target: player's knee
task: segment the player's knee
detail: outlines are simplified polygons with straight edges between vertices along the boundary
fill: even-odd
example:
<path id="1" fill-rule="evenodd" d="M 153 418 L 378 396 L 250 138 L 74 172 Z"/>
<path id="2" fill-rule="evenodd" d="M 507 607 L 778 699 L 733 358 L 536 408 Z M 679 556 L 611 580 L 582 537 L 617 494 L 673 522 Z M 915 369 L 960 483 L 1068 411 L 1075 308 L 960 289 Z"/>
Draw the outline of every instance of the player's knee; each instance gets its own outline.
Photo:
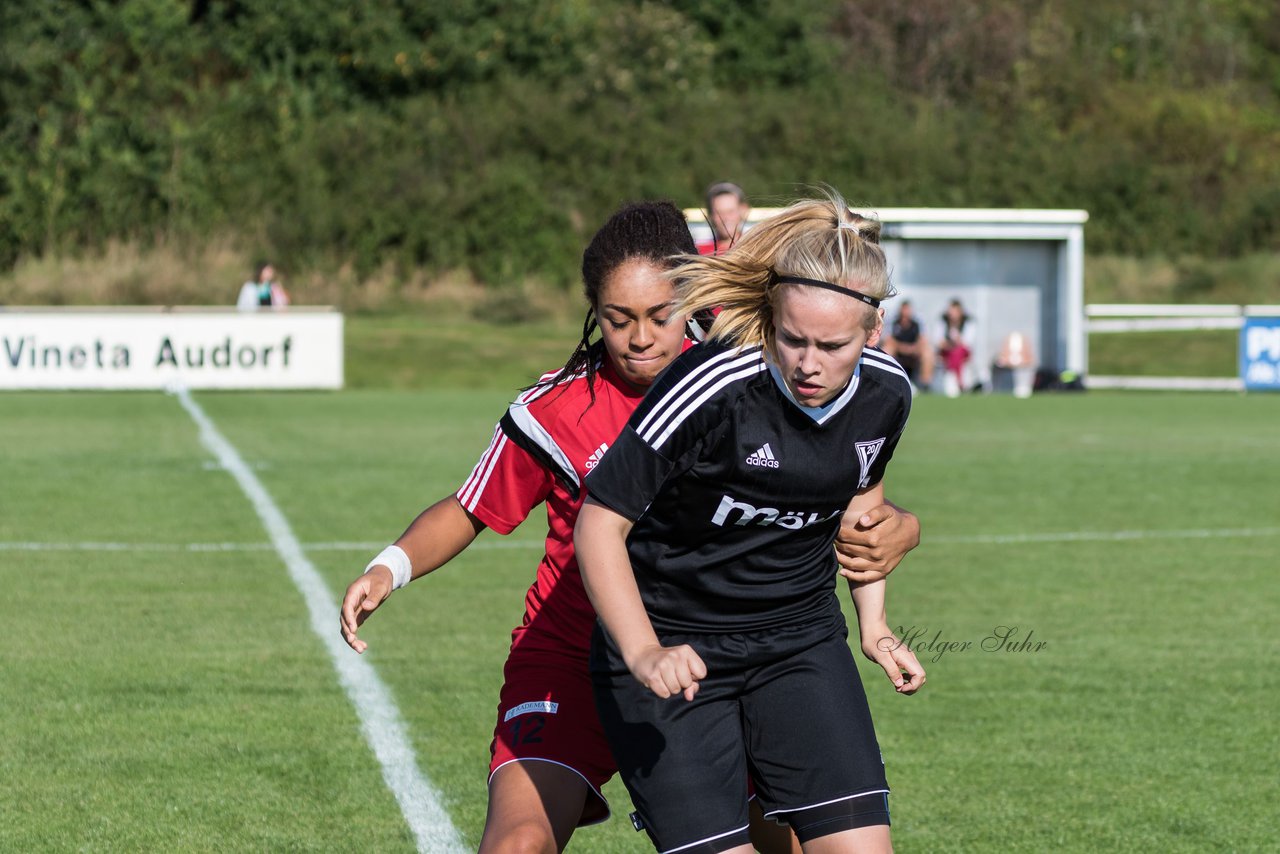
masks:
<path id="1" fill-rule="evenodd" d="M 479 850 L 480 854 L 556 854 L 559 849 L 551 829 L 538 821 L 523 821 L 509 824 L 501 828 L 486 831 Z"/>

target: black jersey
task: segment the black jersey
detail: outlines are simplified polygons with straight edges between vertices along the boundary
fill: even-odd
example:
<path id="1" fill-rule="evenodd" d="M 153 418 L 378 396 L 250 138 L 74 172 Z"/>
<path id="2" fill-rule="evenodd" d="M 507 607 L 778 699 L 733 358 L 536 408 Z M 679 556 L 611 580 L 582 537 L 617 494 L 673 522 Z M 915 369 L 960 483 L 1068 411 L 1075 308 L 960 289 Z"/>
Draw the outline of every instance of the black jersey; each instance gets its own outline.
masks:
<path id="1" fill-rule="evenodd" d="M 920 327 L 918 322 L 914 319 L 904 321 L 899 318 L 892 323 L 890 334 L 892 338 L 901 343 L 908 344 L 914 344 L 920 339 Z"/>
<path id="2" fill-rule="evenodd" d="M 635 523 L 627 543 L 640 592 L 655 629 L 661 632 L 738 632 L 779 627 L 831 615 L 837 568 L 833 545 L 844 509 L 857 491 L 879 483 L 904 428 L 911 402 L 910 384 L 900 365 L 881 351 L 867 348 L 847 388 L 817 421 L 799 407 L 774 379 L 761 347 L 736 349 L 712 342 L 686 351 L 660 376 L 617 440 L 584 482 L 591 496 Z"/>

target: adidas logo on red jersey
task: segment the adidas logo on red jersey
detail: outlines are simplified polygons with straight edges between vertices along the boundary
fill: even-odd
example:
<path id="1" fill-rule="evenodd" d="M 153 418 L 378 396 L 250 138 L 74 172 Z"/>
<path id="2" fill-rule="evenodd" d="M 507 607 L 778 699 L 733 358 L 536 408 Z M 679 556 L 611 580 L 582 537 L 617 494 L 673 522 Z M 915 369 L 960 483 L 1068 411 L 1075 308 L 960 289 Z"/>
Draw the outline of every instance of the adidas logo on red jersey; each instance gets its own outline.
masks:
<path id="1" fill-rule="evenodd" d="M 780 466 L 771 449 L 769 443 L 765 443 L 764 445 L 745 459 L 745 463 L 748 465 L 771 468 L 779 468 Z"/>
<path id="2" fill-rule="evenodd" d="M 602 443 L 596 451 L 592 453 L 585 463 L 586 470 L 590 471 L 598 464 L 608 449 L 607 443 Z"/>

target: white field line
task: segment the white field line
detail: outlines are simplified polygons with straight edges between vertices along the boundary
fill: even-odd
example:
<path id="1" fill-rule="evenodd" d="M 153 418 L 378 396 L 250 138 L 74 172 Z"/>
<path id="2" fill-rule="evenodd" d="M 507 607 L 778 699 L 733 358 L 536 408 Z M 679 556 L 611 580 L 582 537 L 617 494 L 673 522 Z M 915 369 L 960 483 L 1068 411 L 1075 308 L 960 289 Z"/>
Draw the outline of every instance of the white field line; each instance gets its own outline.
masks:
<path id="1" fill-rule="evenodd" d="M 1107 532 L 1069 532 L 992 534 L 922 537 L 922 544 L 1018 544 L 1041 543 L 1128 541 L 1137 540 L 1180 540 L 1256 538 L 1280 536 L 1280 527 L 1259 528 L 1189 529 L 1159 530 L 1127 530 Z"/>
<path id="2" fill-rule="evenodd" d="M 973 544 L 1012 545 L 1021 544 L 1150 540 L 1250 539 L 1280 536 L 1280 527 L 1209 529 L 1100 531 L 924 536 L 922 545 L 958 545 Z M 0 551 L 167 552 L 257 552 L 274 550 L 271 543 L 157 543 L 0 541 Z M 386 543 L 364 542 L 320 542 L 298 545 L 306 552 L 377 552 Z M 474 542 L 467 550 L 507 549 L 542 550 L 543 540 L 482 540 Z"/>
<path id="3" fill-rule="evenodd" d="M 439 793 L 418 769 L 406 728 L 392 696 L 371 665 L 347 647 L 338 632 L 338 609 L 323 579 L 307 557 L 285 517 L 254 473 L 184 388 L 177 391 L 177 398 L 199 427 L 201 441 L 231 475 L 249 499 L 309 609 L 312 629 L 325 645 L 345 691 L 358 712 L 365 737 L 380 764 L 384 780 L 393 793 L 416 840 L 418 851 L 433 854 L 466 850 L 444 807 Z"/>
<path id="4" fill-rule="evenodd" d="M 52 551 L 194 553 L 243 552 L 275 552 L 275 545 L 267 542 L 251 543 L 220 542 L 200 543 L 162 543 L 90 541 L 74 542 L 0 541 L 0 551 Z M 363 542 L 320 542 L 299 545 L 304 552 L 368 552 L 370 557 L 385 547 L 387 543 Z M 480 540 L 472 543 L 467 550 L 542 550 L 545 541 L 513 540 Z M 356 570 L 363 569 L 363 563 Z"/>

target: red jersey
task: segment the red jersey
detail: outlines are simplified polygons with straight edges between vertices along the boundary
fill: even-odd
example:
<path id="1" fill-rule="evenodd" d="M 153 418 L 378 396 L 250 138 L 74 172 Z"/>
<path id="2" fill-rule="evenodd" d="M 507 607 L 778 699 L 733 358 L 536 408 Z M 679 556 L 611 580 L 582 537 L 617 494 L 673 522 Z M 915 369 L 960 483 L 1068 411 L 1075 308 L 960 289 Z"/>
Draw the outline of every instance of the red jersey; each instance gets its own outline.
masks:
<path id="1" fill-rule="evenodd" d="M 585 661 L 596 617 L 580 577 L 573 544 L 574 525 L 586 494 L 581 482 L 615 440 L 644 396 L 621 381 L 606 357 L 596 375 L 594 405 L 583 374 L 553 387 L 535 387 L 515 399 L 495 430 L 492 442 L 456 496 L 464 507 L 497 533 L 508 534 L 540 503 L 546 502 L 548 525 L 544 556 L 526 598 L 526 609 L 522 625 L 513 630 L 512 650 L 568 653 Z M 550 381 L 554 373 L 545 375 L 540 382 Z"/>

